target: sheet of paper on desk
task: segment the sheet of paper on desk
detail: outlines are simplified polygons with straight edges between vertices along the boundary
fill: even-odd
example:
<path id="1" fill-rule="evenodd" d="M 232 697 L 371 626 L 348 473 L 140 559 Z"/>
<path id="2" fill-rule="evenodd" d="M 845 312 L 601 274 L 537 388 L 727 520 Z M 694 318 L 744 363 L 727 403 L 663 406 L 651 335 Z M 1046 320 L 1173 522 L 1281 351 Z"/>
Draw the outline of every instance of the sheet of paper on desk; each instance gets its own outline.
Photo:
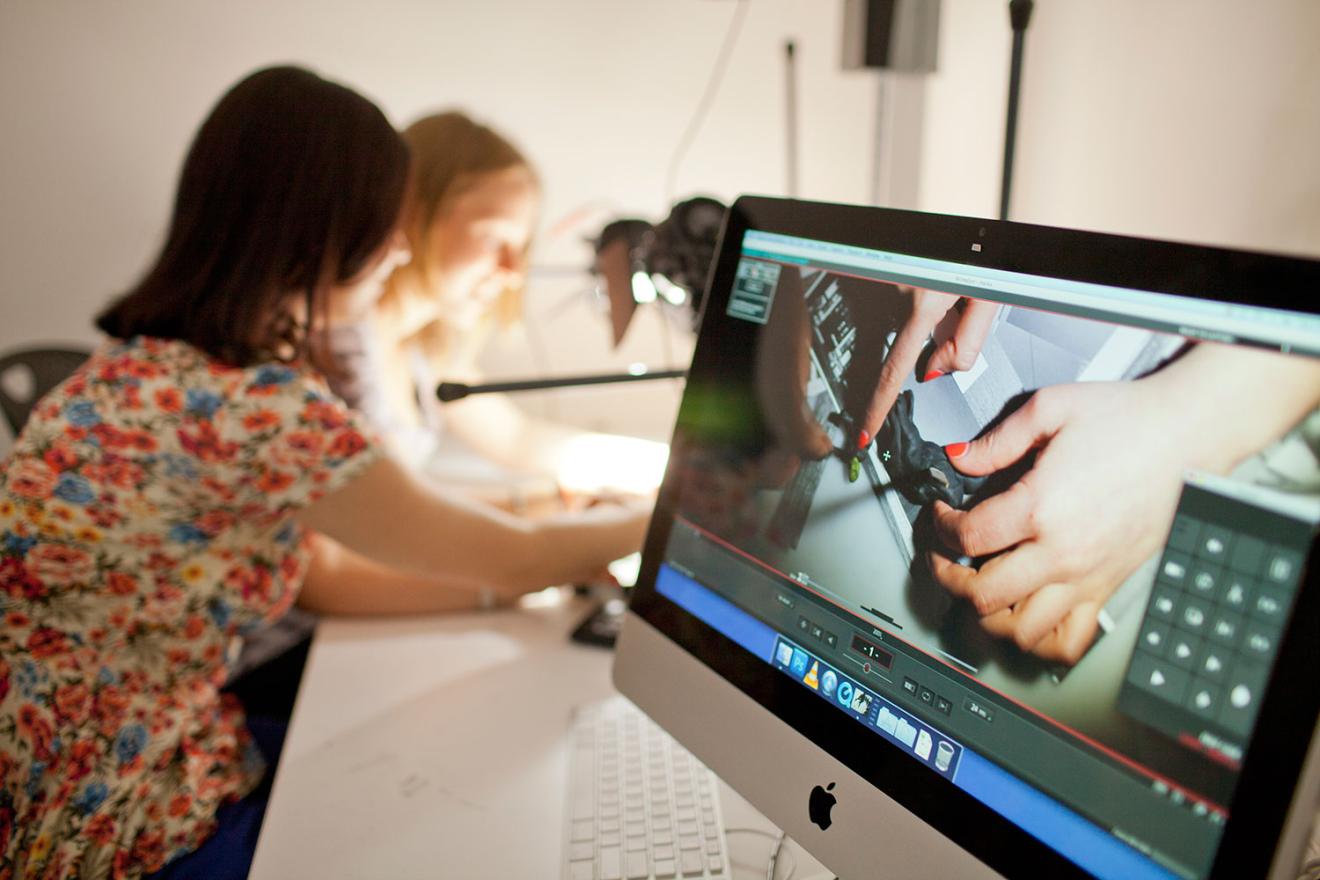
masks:
<path id="1" fill-rule="evenodd" d="M 325 668 L 326 674 L 303 685 L 308 692 L 300 693 L 297 710 L 299 725 L 316 733 L 292 745 L 295 759 L 372 720 L 387 715 L 392 709 L 422 697 L 454 681 L 464 680 L 482 671 L 513 663 L 525 653 L 517 640 L 502 634 L 483 630 L 467 616 L 469 629 L 450 632 L 418 631 L 411 620 L 379 621 L 379 635 L 363 635 L 363 622 L 356 622 L 353 640 L 335 645 L 334 651 L 322 651 L 318 660 Z M 329 620 L 321 622 L 317 642 L 335 642 L 337 622 Z M 316 688 L 354 694 L 348 703 L 334 693 L 310 693 Z M 442 665 L 434 662 L 438 652 L 446 658 Z"/>

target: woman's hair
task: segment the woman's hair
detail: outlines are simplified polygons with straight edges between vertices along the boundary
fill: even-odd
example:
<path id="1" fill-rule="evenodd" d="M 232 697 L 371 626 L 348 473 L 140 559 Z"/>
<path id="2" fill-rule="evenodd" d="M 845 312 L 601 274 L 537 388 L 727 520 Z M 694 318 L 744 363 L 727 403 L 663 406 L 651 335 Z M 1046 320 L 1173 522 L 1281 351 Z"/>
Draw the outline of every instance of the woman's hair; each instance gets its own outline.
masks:
<path id="1" fill-rule="evenodd" d="M 458 111 L 450 111 L 428 115 L 411 124 L 402 135 L 409 147 L 412 160 L 408 217 L 404 225 L 412 256 L 410 263 L 396 270 L 394 278 L 409 278 L 425 289 L 436 267 L 428 246 L 434 224 L 455 198 L 477 182 L 482 175 L 521 167 L 534 177 L 534 171 L 524 154 L 501 134 Z M 521 316 L 522 296 L 521 286 L 505 290 L 492 307 L 494 318 L 505 324 L 513 323 Z M 381 301 L 387 309 L 397 297 L 397 288 L 390 282 Z"/>
<path id="2" fill-rule="evenodd" d="M 247 365 L 264 360 L 307 356 L 309 328 L 324 328 L 329 286 L 350 280 L 362 272 L 396 226 L 407 187 L 408 148 L 378 108 L 356 92 L 300 68 L 284 66 L 258 70 L 235 85 L 221 99 L 199 129 L 184 162 L 170 225 L 162 251 L 143 279 L 97 318 L 97 327 L 118 339 L 144 335 L 185 340 L 228 364 Z M 308 327 L 298 327 L 290 313 L 293 298 L 304 296 Z"/>

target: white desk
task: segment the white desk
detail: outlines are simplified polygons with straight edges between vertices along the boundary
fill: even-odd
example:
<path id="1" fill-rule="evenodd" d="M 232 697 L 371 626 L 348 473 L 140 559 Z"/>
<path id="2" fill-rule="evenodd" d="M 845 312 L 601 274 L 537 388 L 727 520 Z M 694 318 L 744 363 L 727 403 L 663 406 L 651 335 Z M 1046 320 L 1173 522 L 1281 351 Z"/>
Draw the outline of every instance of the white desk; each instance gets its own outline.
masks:
<path id="1" fill-rule="evenodd" d="M 256 880 L 296 878 L 555 878 L 559 877 L 570 714 L 572 707 L 612 696 L 609 651 L 569 643 L 567 635 L 588 609 L 587 603 L 550 591 L 519 610 L 488 614 L 385 620 L 323 620 L 317 629 L 250 876 Z M 736 878 L 764 878 L 771 841 L 760 834 L 736 833 L 729 835 L 730 859 Z M 725 786 L 722 795 L 726 827 L 775 830 L 766 819 Z M 776 876 L 809 877 L 825 869 L 788 840 Z"/>

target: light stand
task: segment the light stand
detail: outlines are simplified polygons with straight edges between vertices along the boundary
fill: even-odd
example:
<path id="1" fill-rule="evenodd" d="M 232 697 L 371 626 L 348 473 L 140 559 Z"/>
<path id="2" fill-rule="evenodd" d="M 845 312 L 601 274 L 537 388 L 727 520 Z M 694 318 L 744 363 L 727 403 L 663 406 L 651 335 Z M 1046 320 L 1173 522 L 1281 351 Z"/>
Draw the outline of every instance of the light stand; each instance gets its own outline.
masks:
<path id="1" fill-rule="evenodd" d="M 441 382 L 436 389 L 436 395 L 441 402 L 446 403 L 462 399 L 473 394 L 545 390 L 572 387 L 666 379 L 679 379 L 687 377 L 687 370 L 672 369 L 634 373 L 599 374 L 543 379 L 497 382 L 472 385 L 454 382 Z"/>
<path id="2" fill-rule="evenodd" d="M 1001 189 L 999 220 L 1008 219 L 1015 147 L 1015 140 L 1025 36 L 1034 6 L 1034 0 L 1010 0 L 1009 5 L 1010 22 L 1013 32 L 1011 63 Z"/>

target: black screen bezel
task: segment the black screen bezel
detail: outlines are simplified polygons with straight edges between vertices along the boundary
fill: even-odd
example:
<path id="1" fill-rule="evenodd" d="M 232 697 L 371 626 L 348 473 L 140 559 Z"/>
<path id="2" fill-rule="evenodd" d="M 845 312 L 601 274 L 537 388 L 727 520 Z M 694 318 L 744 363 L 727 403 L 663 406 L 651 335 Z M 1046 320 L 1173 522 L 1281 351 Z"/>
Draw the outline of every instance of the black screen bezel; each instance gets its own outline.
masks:
<path id="1" fill-rule="evenodd" d="M 1320 290 L 1320 262 L 1292 257 L 998 221 L 876 208 L 743 196 L 730 208 L 707 286 L 702 326 L 694 352 L 688 384 L 719 372 L 724 347 L 746 344 L 747 329 L 735 326 L 724 312 L 746 231 L 758 230 L 994 269 L 1226 302 L 1318 313 L 1314 293 Z M 672 525 L 679 486 L 671 456 L 646 542 L 631 610 L 780 719 L 815 742 L 832 742 L 832 755 L 958 845 L 1004 876 L 1090 877 L 1089 873 L 894 747 L 876 748 L 884 741 L 843 713 L 820 711 L 820 699 L 704 623 L 657 594 L 654 585 Z M 1320 666 L 1320 609 L 1313 541 L 1299 594 L 1247 752 L 1210 878 L 1264 876 L 1268 871 L 1320 713 L 1320 691 L 1313 674 Z M 674 450 L 681 455 L 683 411 L 680 407 Z"/>

